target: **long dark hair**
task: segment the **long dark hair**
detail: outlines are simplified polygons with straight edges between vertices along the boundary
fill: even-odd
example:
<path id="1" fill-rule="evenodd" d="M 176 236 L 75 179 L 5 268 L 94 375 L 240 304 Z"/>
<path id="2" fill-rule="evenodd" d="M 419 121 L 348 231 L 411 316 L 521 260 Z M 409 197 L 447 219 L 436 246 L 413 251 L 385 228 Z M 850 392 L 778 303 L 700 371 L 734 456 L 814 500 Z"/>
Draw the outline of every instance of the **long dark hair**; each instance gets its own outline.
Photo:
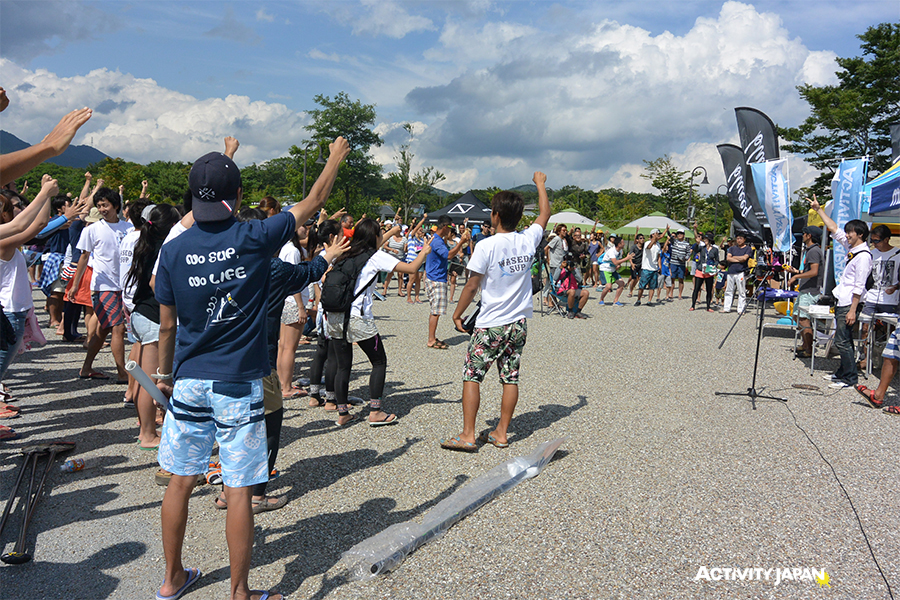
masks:
<path id="1" fill-rule="evenodd" d="M 126 285 L 138 285 L 142 282 L 149 282 L 152 272 L 152 266 L 166 237 L 171 229 L 182 218 L 179 212 L 173 205 L 161 204 L 154 207 L 151 211 L 148 219 L 142 224 L 140 236 L 134 248 L 131 267 L 126 280 Z"/>
<path id="2" fill-rule="evenodd" d="M 342 229 L 338 220 L 330 219 L 323 222 L 318 228 L 317 233 L 318 241 L 324 244 L 329 243 L 334 243 L 332 238 L 342 233 Z"/>
<path id="3" fill-rule="evenodd" d="M 348 250 L 338 261 L 339 262 L 362 254 L 366 252 L 378 249 L 378 238 L 381 232 L 379 224 L 374 220 L 370 218 L 365 218 L 358 222 L 354 228 L 352 241 Z"/>

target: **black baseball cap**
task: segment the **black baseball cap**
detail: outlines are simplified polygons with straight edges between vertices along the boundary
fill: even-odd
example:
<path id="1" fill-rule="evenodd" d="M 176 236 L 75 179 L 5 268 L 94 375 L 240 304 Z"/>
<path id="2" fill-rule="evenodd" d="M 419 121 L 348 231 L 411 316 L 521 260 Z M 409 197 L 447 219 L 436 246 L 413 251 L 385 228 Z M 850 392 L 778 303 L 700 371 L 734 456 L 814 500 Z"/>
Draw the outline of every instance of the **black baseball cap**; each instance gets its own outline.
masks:
<path id="1" fill-rule="evenodd" d="M 802 231 L 804 233 L 810 235 L 813 240 L 817 243 L 821 241 L 822 235 L 822 228 L 815 226 L 805 226 Z"/>
<path id="2" fill-rule="evenodd" d="M 192 208 L 194 219 L 199 222 L 213 222 L 226 220 L 232 216 L 238 200 L 238 192 L 242 186 L 240 170 L 230 158 L 221 152 L 210 152 L 195 161 L 189 175 L 189 186 L 191 191 L 193 204 Z"/>

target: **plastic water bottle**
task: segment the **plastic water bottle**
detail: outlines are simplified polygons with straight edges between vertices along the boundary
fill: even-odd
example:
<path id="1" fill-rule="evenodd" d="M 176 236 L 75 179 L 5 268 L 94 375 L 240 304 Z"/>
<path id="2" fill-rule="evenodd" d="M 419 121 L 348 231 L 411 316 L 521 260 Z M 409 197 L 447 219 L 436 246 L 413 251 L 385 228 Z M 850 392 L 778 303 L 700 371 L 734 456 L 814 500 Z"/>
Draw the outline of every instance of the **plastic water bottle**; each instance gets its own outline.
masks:
<path id="1" fill-rule="evenodd" d="M 70 459 L 60 466 L 60 471 L 70 473 L 79 471 L 85 469 L 85 463 L 84 459 L 77 458 L 75 459 Z"/>

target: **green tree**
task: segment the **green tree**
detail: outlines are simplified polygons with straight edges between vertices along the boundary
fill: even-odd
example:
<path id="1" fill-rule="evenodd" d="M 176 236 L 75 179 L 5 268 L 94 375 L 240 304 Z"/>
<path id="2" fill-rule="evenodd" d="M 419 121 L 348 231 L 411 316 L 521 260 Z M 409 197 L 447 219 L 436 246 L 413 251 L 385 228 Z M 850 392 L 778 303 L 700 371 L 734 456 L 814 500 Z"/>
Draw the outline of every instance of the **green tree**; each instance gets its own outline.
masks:
<path id="1" fill-rule="evenodd" d="M 27 181 L 28 188 L 25 194 L 29 199 L 33 199 L 41 188 L 42 175 L 47 174 L 58 181 L 59 193 L 64 195 L 70 192 L 74 198 L 78 196 L 83 186 L 85 170 L 57 165 L 52 163 L 42 163 L 16 181 L 17 189 L 21 191 Z"/>
<path id="2" fill-rule="evenodd" d="M 416 196 L 430 189 L 446 177 L 432 166 L 426 167 L 422 170 L 414 174 L 411 173 L 411 166 L 414 155 L 410 149 L 413 138 L 412 124 L 407 123 L 402 126 L 409 136 L 408 142 L 400 146 L 399 154 L 395 156 L 398 172 L 389 174 L 388 178 L 395 191 L 404 220 L 408 222 L 409 210 Z"/>
<path id="3" fill-rule="evenodd" d="M 188 188 L 188 176 L 192 165 L 183 162 L 153 161 L 144 167 L 144 174 L 149 183 L 148 194 L 153 202 L 165 202 L 177 204 L 182 201 L 184 193 Z M 126 198 L 131 199 L 131 195 L 126 188 Z"/>
<path id="4" fill-rule="evenodd" d="M 144 168 L 142 165 L 119 158 L 113 158 L 107 157 L 101 161 L 90 165 L 87 170 L 91 172 L 95 180 L 104 179 L 104 186 L 116 190 L 120 185 L 124 186 L 124 194 L 126 201 L 136 199 L 142 187 L 141 183 L 145 178 Z"/>
<path id="5" fill-rule="evenodd" d="M 870 28 L 857 37 L 861 40 L 862 57 L 836 59 L 840 69 L 836 74 L 839 81 L 838 85 L 818 87 L 806 84 L 797 87 L 802 98 L 809 104 L 811 114 L 800 126 L 793 128 L 778 128 L 780 136 L 789 143 L 782 145 L 786 151 L 804 155 L 807 162 L 823 171 L 816 180 L 812 190 L 820 194 L 829 193 L 831 180 L 838 164 L 836 160 L 843 157 L 870 156 L 870 172 L 881 173 L 890 166 L 890 124 L 900 120 L 900 23 L 884 23 Z"/>
<path id="6" fill-rule="evenodd" d="M 362 104 L 360 100 L 351 100 L 347 92 L 340 92 L 333 98 L 319 94 L 314 97 L 315 102 L 321 107 L 307 111 L 314 121 L 306 128 L 316 142 L 325 146 L 339 136 L 343 136 L 349 143 L 351 151 L 340 170 L 334 188 L 343 192 L 345 204 L 349 211 L 353 211 L 355 201 L 380 179 L 381 167 L 369 153 L 371 146 L 380 147 L 383 143 L 381 137 L 372 130 L 376 118 L 375 105 Z M 321 171 L 321 166 L 313 164 L 307 166 L 308 181 L 314 181 Z M 303 142 L 302 147 L 292 146 L 289 151 L 291 156 L 300 161 L 307 142 Z M 307 160 L 315 160 L 315 154 L 310 152 Z M 360 200 L 358 205 L 363 206 L 366 202 Z"/>
<path id="7" fill-rule="evenodd" d="M 641 177 L 650 181 L 652 186 L 661 192 L 661 196 L 664 206 L 664 211 L 669 218 L 676 219 L 685 214 L 687 205 L 691 195 L 690 173 L 686 171 L 679 171 L 672 163 L 667 154 L 652 161 L 644 160 L 645 165 L 645 172 L 641 173 Z"/>

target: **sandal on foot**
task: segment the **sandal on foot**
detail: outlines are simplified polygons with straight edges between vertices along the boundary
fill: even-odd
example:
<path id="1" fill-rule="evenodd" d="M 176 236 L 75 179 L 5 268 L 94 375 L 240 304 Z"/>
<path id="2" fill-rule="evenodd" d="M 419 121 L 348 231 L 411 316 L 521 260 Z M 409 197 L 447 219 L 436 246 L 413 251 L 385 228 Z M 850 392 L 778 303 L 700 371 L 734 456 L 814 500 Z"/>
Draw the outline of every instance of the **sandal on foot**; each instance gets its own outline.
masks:
<path id="1" fill-rule="evenodd" d="M 811 352 L 804 350 L 797 350 L 795 353 L 795 357 L 798 358 L 811 358 L 812 355 Z"/>
<path id="2" fill-rule="evenodd" d="M 0 425 L 0 441 L 9 440 L 13 440 L 18 439 L 19 435 L 10 427 Z"/>
<path id="3" fill-rule="evenodd" d="M 433 345 L 427 345 L 428 348 L 437 349 L 448 349 L 449 347 L 446 343 L 440 340 L 436 340 Z"/>
<path id="4" fill-rule="evenodd" d="M 286 505 L 288 501 L 286 496 L 279 497 L 277 498 L 267 496 L 260 500 L 251 500 L 252 510 L 253 514 L 258 514 L 262 512 L 278 510 Z M 275 502 L 270 502 L 270 500 L 275 500 Z"/>
<path id="5" fill-rule="evenodd" d="M 355 423 L 361 419 L 358 414 L 350 414 L 350 419 L 342 424 L 339 420 L 335 420 L 335 425 L 339 427 L 346 427 Z"/>
<path id="6" fill-rule="evenodd" d="M 895 415 L 900 416 L 900 406 L 887 406 L 882 409 L 883 412 L 890 415 Z"/>
<path id="7" fill-rule="evenodd" d="M 251 590 L 251 596 L 255 594 L 260 594 L 260 597 L 256 600 L 273 600 L 272 595 L 269 591 L 257 590 Z M 275 595 L 279 596 L 279 600 L 285 600 L 285 596 L 279 593 L 274 592 Z"/>
<path id="8" fill-rule="evenodd" d="M 216 509 L 223 510 L 227 510 L 227 502 L 225 498 L 224 499 L 224 494 L 220 494 L 215 497 L 214 502 Z"/>
<path id="9" fill-rule="evenodd" d="M 164 596 L 157 591 L 156 595 L 157 600 L 176 600 L 182 596 L 188 588 L 196 582 L 203 575 L 199 569 L 191 568 L 193 569 L 185 569 L 185 573 L 187 574 L 187 578 L 185 584 L 180 588 L 171 596 Z"/>
<path id="10" fill-rule="evenodd" d="M 860 384 L 854 387 L 866 400 L 869 404 L 871 406 L 876 409 L 881 408 L 883 404 L 883 400 L 877 400 L 874 396 L 874 390 L 870 390 L 864 384 Z"/>
<path id="11" fill-rule="evenodd" d="M 396 423 L 398 421 L 398 417 L 394 414 L 388 414 L 384 419 L 375 421 L 367 420 L 369 427 L 375 427 L 389 425 Z"/>
<path id="12" fill-rule="evenodd" d="M 79 371 L 79 379 L 91 379 L 104 380 L 109 379 L 109 376 L 99 371 L 92 370 L 89 374 L 85 375 Z"/>
<path id="13" fill-rule="evenodd" d="M 445 449 L 473 453 L 478 451 L 478 447 L 473 443 L 462 441 L 459 436 L 447 439 L 440 439 L 440 446 Z"/>
<path id="14" fill-rule="evenodd" d="M 509 442 L 501 442 L 497 441 L 495 437 L 489 433 L 485 432 L 479 436 L 478 441 L 484 444 L 491 444 L 497 448 L 504 449 L 509 447 Z"/>

